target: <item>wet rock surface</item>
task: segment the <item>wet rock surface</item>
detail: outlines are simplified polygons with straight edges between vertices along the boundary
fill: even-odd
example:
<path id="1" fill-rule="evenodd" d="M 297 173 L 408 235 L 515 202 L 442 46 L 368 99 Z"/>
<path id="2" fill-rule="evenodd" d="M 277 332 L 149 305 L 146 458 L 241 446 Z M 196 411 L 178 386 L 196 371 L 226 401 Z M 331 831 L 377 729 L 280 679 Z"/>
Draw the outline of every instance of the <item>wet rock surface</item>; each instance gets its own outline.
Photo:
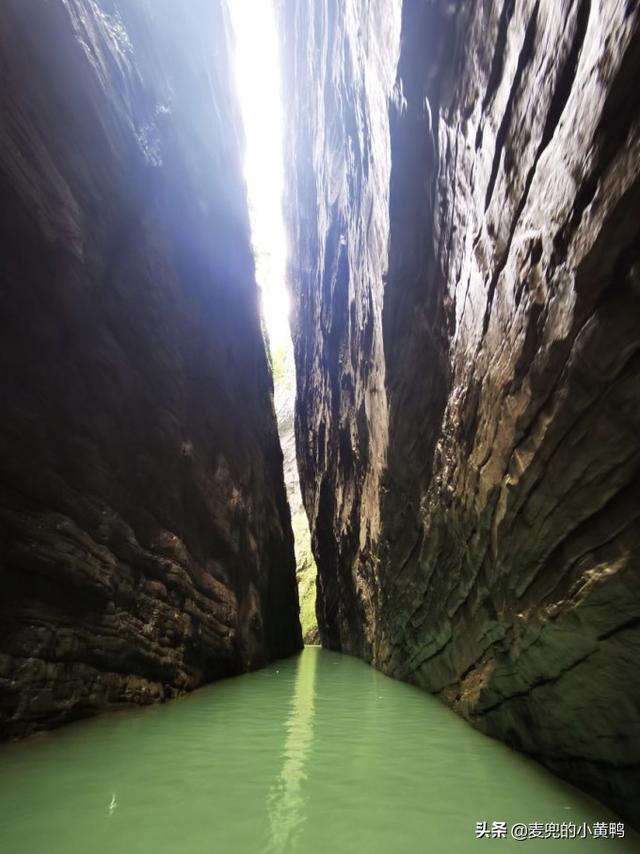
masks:
<path id="1" fill-rule="evenodd" d="M 12 737 L 125 702 L 145 703 L 170 697 L 213 679 L 260 665 L 300 648 L 293 542 L 274 412 L 272 382 L 260 326 L 245 193 L 240 166 L 242 138 L 229 71 L 229 30 L 223 4 L 198 0 L 179 10 L 168 0 L 150 3 L 74 0 L 32 4 L 11 0 L 3 5 L 0 33 L 1 90 L 0 171 L 1 314 L 0 534 L 0 733 Z"/>
<path id="2" fill-rule="evenodd" d="M 297 439 L 303 489 L 320 576 L 318 616 L 323 644 L 365 657 L 386 672 L 432 691 L 484 731 L 526 751 L 637 823 L 640 785 L 640 593 L 639 554 L 640 476 L 640 279 L 640 110 L 636 92 L 640 71 L 639 4 L 598 0 L 574 2 L 403 3 L 399 59 L 393 75 L 379 64 L 381 42 L 394 53 L 396 4 L 304 3 L 282 24 L 291 108 L 288 153 L 296 168 L 288 191 L 294 256 L 291 274 L 297 297 L 295 336 L 298 377 Z"/>

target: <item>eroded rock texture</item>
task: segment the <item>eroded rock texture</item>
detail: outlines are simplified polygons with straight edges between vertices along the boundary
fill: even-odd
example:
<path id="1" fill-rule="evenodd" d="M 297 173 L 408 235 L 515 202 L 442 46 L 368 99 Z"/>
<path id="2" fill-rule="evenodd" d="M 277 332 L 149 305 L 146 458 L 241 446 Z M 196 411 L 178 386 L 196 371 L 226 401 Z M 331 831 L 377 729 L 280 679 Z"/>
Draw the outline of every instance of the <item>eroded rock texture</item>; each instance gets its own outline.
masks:
<path id="1" fill-rule="evenodd" d="M 380 480 L 387 438 L 387 412 L 381 330 L 383 276 L 388 258 L 390 153 L 387 97 L 395 79 L 400 27 L 400 6 L 381 0 L 370 4 L 355 2 L 298 3 L 293 12 L 287 3 L 282 4 L 284 79 L 289 88 L 284 101 L 290 105 L 288 153 L 285 159 L 293 177 L 288 188 L 293 261 L 292 280 L 296 293 L 292 320 L 297 377 L 296 437 L 303 498 L 311 526 L 314 553 L 319 566 L 317 610 L 324 645 L 364 654 L 370 649 L 372 626 L 361 609 L 374 613 L 370 597 L 377 595 L 372 570 L 372 549 L 378 541 Z"/>
<path id="2" fill-rule="evenodd" d="M 283 16 L 292 113 L 288 147 L 296 169 L 289 192 L 294 253 L 292 280 L 297 291 L 296 348 L 299 382 L 297 437 L 304 493 L 320 575 L 318 615 L 324 644 L 364 656 L 383 670 L 437 694 L 484 731 L 523 749 L 636 821 L 640 775 L 640 476 L 640 100 L 639 3 L 605 1 L 404 2 L 396 82 L 379 62 L 382 48 L 394 52 L 396 3 L 298 3 L 295 16 Z"/>
<path id="3" fill-rule="evenodd" d="M 300 647 L 293 544 L 274 415 L 272 383 L 260 327 L 244 187 L 241 177 L 239 120 L 230 75 L 228 25 L 222 3 L 196 0 L 178 8 L 171 0 L 56 0 L 34 4 L 11 0 L 3 4 L 0 26 L 0 197 L 1 288 L 0 553 L 0 731 L 14 736 L 123 702 L 145 703 L 169 697 L 217 677 L 254 667 Z"/>

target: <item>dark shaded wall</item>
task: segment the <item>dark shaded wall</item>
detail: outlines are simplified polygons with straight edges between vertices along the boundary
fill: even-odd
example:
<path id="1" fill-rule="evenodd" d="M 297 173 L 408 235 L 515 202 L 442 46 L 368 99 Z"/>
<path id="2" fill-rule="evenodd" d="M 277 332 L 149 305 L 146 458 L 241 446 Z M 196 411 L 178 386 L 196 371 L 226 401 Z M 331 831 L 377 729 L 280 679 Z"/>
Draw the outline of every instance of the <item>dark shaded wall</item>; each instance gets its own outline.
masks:
<path id="1" fill-rule="evenodd" d="M 170 697 L 216 678 L 257 666 L 300 648 L 293 543 L 273 406 L 273 390 L 260 323 L 240 158 L 243 144 L 230 71 L 230 31 L 222 3 L 199 0 L 178 6 L 170 0 L 79 0 L 44 2 L 7 0 L 0 16 L 0 393 L 0 733 L 18 735 L 123 702 L 145 703 Z"/>
<path id="2" fill-rule="evenodd" d="M 387 411 L 381 326 L 383 289 L 389 231 L 389 176 L 391 164 L 388 124 L 388 93 L 395 79 L 400 29 L 400 5 L 381 0 L 369 4 L 327 1 L 280 5 L 286 105 L 289 104 L 286 161 L 290 180 L 286 189 L 291 243 L 291 281 L 296 293 L 292 320 L 297 377 L 296 428 L 298 460 L 303 498 L 310 523 L 313 550 L 319 566 L 316 606 L 324 645 L 370 657 L 374 627 L 364 613 L 374 613 L 379 588 L 374 577 L 374 556 L 380 532 L 379 500 L 387 437 Z"/>
<path id="3" fill-rule="evenodd" d="M 292 112 L 287 145 L 296 169 L 289 190 L 294 256 L 292 279 L 297 295 L 296 357 L 303 376 L 297 426 L 303 488 L 319 569 L 319 622 L 324 644 L 363 656 L 385 671 L 438 695 L 478 727 L 522 749 L 637 822 L 640 785 L 640 372 L 640 101 L 640 10 L 636 2 L 495 0 L 487 3 L 405 2 L 395 86 L 378 79 L 388 98 L 384 115 L 375 112 L 353 72 L 353 52 L 335 46 L 361 37 L 358 23 L 386 33 L 400 4 L 389 2 L 375 15 L 367 2 L 299 3 L 295 16 L 282 15 Z M 378 270 L 363 278 L 372 243 L 359 239 L 354 222 L 384 217 L 381 206 L 389 210 L 388 242 L 381 244 Z M 389 190 L 362 197 L 373 165 L 385 155 L 370 130 L 385 122 L 391 151 Z M 357 305 L 378 304 L 383 303 L 368 338 L 359 333 Z M 312 265 L 314 246 L 328 246 L 336 229 L 345 241 Z M 367 36 L 361 66 L 375 62 L 377 41 Z M 319 168 L 318 146 L 330 151 L 331 170 Z M 321 80 L 322 96 L 309 102 L 308 92 Z M 349 396 L 365 400 L 364 410 L 351 408 Z"/>

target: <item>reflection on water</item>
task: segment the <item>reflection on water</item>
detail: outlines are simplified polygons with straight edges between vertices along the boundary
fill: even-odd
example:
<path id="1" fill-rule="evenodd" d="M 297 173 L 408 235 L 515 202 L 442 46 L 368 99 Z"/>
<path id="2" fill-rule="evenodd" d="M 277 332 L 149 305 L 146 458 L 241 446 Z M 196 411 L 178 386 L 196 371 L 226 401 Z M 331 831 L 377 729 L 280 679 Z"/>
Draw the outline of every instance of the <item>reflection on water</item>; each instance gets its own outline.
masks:
<path id="1" fill-rule="evenodd" d="M 302 785 L 305 775 L 305 767 L 313 737 L 314 687 L 317 655 L 305 656 L 305 665 L 298 668 L 295 680 L 294 695 L 287 727 L 287 735 L 284 752 L 284 763 L 280 776 L 270 792 L 269 805 L 271 828 L 271 840 L 270 851 L 278 852 L 295 847 L 295 842 L 305 818 L 304 813 L 305 796 Z"/>
<path id="2" fill-rule="evenodd" d="M 412 687 L 390 680 L 355 659 L 310 647 L 300 656 L 255 673 L 218 683 L 170 704 L 108 715 L 19 743 L 0 747 L 0 852 L 8 854 L 269 854 L 300 852 L 307 854 L 399 854 L 421 852 L 456 854 L 486 850 L 512 852 L 531 847 L 538 851 L 639 851 L 638 837 L 627 831 L 626 839 L 554 840 L 475 839 L 476 822 L 568 822 L 576 824 L 616 820 L 608 811 L 505 746 L 479 734 L 435 700 Z"/>

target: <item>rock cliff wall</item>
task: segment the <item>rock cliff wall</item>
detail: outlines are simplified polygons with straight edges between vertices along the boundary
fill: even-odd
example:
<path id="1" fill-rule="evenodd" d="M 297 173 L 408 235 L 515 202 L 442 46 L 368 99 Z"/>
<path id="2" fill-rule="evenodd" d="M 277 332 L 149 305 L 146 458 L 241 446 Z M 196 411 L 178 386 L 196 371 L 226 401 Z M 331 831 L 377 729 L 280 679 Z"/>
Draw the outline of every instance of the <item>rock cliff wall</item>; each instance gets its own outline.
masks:
<path id="1" fill-rule="evenodd" d="M 637 2 L 594 0 L 495 0 L 483 3 L 409 2 L 402 3 L 401 48 L 392 76 L 379 56 L 393 57 L 398 3 L 327 2 L 297 4 L 295 15 L 283 14 L 283 47 L 289 76 L 289 158 L 296 166 L 288 192 L 293 251 L 291 277 L 297 296 L 295 337 L 299 385 L 297 436 L 303 490 L 320 574 L 318 616 L 323 643 L 367 658 L 385 671 L 434 692 L 478 727 L 527 752 L 636 821 L 640 784 L 640 476 L 640 101 L 640 10 Z"/>
<path id="2" fill-rule="evenodd" d="M 387 436 L 382 325 L 383 275 L 386 269 L 389 232 L 389 178 L 391 165 L 388 123 L 388 94 L 394 83 L 400 36 L 400 4 L 381 0 L 368 4 L 351 1 L 307 3 L 281 5 L 285 96 L 289 109 L 289 137 L 285 162 L 290 165 L 287 201 L 291 230 L 291 282 L 296 293 L 292 322 L 297 379 L 296 434 L 301 486 L 311 528 L 313 549 L 319 568 L 317 610 L 323 645 L 368 655 L 373 625 L 363 614 L 375 612 L 371 598 L 377 595 L 372 558 L 379 534 L 379 499 Z"/>
<path id="3" fill-rule="evenodd" d="M 260 324 L 241 163 L 242 141 L 230 73 L 229 30 L 223 4 L 196 0 L 178 8 L 171 0 L 54 0 L 42 4 L 7 0 L 0 21 L 0 241 L 2 334 L 0 338 L 0 733 L 18 735 L 124 702 L 145 703 L 170 697 L 217 677 L 255 667 L 301 646 L 292 535 L 274 414 L 272 382 Z"/>

